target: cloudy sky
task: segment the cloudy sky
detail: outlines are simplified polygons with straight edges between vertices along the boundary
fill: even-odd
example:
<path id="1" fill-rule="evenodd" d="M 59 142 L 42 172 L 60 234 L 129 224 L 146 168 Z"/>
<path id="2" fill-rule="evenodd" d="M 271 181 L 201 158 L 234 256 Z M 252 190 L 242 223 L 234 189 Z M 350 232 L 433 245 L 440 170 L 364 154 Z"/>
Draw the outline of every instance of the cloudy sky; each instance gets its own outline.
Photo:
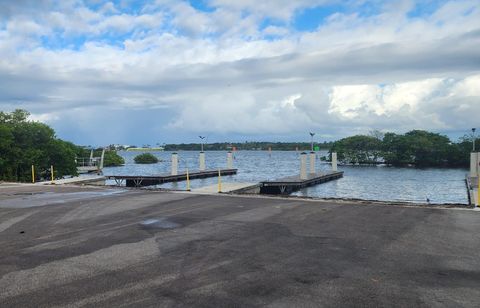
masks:
<path id="1" fill-rule="evenodd" d="M 0 110 L 5 111 L 21 108 L 29 110 L 33 119 L 49 123 L 60 137 L 79 144 L 146 143 L 198 142 L 198 134 L 209 135 L 209 141 L 275 140 L 308 140 L 308 130 L 317 132 L 319 140 L 329 140 L 375 129 L 402 132 L 412 129 L 426 129 L 454 136 L 462 135 L 480 123 L 480 1 L 474 1 L 282 0 L 153 0 L 149 1 L 47 0 L 0 0 Z"/>

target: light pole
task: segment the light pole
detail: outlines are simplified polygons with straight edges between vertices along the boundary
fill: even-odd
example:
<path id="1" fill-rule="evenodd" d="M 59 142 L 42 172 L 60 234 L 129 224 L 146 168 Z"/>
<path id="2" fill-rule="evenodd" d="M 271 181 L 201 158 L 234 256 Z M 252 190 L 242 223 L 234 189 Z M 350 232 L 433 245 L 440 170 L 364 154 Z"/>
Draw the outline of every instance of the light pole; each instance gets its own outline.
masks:
<path id="1" fill-rule="evenodd" d="M 200 136 L 198 137 L 202 140 L 201 143 L 201 152 L 204 152 L 204 139 L 207 137 L 205 136 Z"/>
<path id="2" fill-rule="evenodd" d="M 311 132 L 309 133 L 311 137 L 311 152 L 313 152 L 313 138 L 315 134 L 316 133 Z"/>
<path id="3" fill-rule="evenodd" d="M 475 152 L 475 134 L 476 128 L 472 128 L 472 134 L 473 148 L 472 152 Z"/>

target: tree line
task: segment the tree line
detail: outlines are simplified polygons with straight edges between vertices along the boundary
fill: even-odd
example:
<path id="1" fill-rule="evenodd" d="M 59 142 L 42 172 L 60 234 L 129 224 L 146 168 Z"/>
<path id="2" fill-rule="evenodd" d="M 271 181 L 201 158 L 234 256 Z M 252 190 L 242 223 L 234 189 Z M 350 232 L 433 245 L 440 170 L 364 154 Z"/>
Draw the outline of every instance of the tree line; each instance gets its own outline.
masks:
<path id="1" fill-rule="evenodd" d="M 66 175 L 77 175 L 77 170 L 76 157 L 89 157 L 90 151 L 67 141 L 62 140 L 56 137 L 54 130 L 47 125 L 39 122 L 28 120 L 29 114 L 27 111 L 18 109 L 12 112 L 0 112 L 0 181 L 7 181 L 30 182 L 32 179 L 32 164 L 35 168 L 34 176 L 36 180 L 47 179 L 51 179 L 50 166 L 54 165 L 54 178 L 60 178 Z M 104 166 L 116 165 L 124 163 L 122 158 L 115 153 L 110 151 L 105 153 Z M 101 149 L 95 151 L 95 156 L 100 156 Z"/>
<path id="2" fill-rule="evenodd" d="M 341 163 L 352 164 L 378 164 L 382 163 L 394 166 L 402 166 L 413 165 L 419 167 L 465 167 L 469 166 L 470 154 L 472 150 L 472 138 L 468 136 L 464 136 L 457 142 L 452 142 L 447 136 L 422 130 L 413 130 L 403 134 L 373 132 L 369 135 L 357 135 L 341 139 L 333 143 L 329 153 L 337 152 L 338 159 Z"/>
<path id="3" fill-rule="evenodd" d="M 226 142 L 220 143 L 210 143 L 204 144 L 204 151 L 220 151 L 224 150 L 228 151 L 233 149 L 240 150 L 261 150 L 263 151 L 271 149 L 273 151 L 290 151 L 294 150 L 305 151 L 311 149 L 311 142 L 266 142 L 262 141 L 258 142 L 252 141 L 248 141 L 244 142 L 238 142 L 230 143 Z M 187 144 L 183 143 L 181 144 L 166 144 L 163 148 L 167 151 L 177 151 L 181 150 L 186 151 L 195 150 L 197 151 L 201 149 L 201 143 L 189 143 Z M 326 150 L 330 149 L 332 145 L 332 142 L 324 142 L 322 143 L 314 143 L 314 147 L 318 147 L 319 149 Z"/>

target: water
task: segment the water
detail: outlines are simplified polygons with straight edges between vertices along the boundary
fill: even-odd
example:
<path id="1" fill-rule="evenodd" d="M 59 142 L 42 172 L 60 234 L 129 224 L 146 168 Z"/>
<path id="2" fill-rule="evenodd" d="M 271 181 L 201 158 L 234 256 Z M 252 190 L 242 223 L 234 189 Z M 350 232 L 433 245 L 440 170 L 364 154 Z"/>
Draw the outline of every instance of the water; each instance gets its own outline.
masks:
<path id="1" fill-rule="evenodd" d="M 432 168 L 425 169 L 409 168 L 399 168 L 383 166 L 339 166 L 339 170 L 344 172 L 344 178 L 304 189 L 293 195 L 327 198 L 354 198 L 370 200 L 420 202 L 425 204 L 428 197 L 432 203 L 460 203 L 464 204 L 468 203 L 464 179 L 468 169 Z M 271 156 L 265 151 L 240 151 L 235 153 L 234 168 L 238 168 L 238 175 L 221 177 L 223 182 L 239 182 L 256 183 L 260 181 L 274 179 L 292 175 L 299 173 L 299 152 L 289 151 L 272 151 Z M 140 152 L 118 152 L 125 160 L 125 166 L 117 167 L 109 167 L 104 169 L 104 175 L 152 175 L 170 172 L 170 166 L 171 152 L 151 152 L 163 161 L 156 164 L 143 165 L 134 163 L 133 159 Z M 198 170 L 198 152 L 188 151 L 180 151 L 179 156 L 179 171 L 184 171 L 188 165 L 189 170 Z M 207 169 L 226 168 L 226 151 L 212 151 L 206 153 L 206 161 Z M 191 189 L 218 183 L 217 178 L 191 180 Z M 162 184 L 156 187 L 175 189 L 186 189 L 186 182 Z M 318 171 L 330 169 L 330 165 L 317 160 L 316 166 Z M 318 157 L 328 154 L 320 151 Z"/>

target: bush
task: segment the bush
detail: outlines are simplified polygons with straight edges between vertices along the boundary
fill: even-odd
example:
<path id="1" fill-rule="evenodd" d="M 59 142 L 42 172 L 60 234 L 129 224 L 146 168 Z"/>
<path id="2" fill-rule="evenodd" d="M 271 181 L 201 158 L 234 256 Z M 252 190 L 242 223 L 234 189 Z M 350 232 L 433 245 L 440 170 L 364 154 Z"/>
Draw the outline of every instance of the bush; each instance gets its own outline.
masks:
<path id="1" fill-rule="evenodd" d="M 114 151 L 107 151 L 105 152 L 104 161 L 104 167 L 119 166 L 121 166 L 125 164 L 125 162 L 123 158 Z"/>
<path id="2" fill-rule="evenodd" d="M 159 161 L 157 157 L 150 153 L 144 153 L 139 155 L 134 158 L 135 163 L 140 164 L 151 164 L 156 163 Z"/>

